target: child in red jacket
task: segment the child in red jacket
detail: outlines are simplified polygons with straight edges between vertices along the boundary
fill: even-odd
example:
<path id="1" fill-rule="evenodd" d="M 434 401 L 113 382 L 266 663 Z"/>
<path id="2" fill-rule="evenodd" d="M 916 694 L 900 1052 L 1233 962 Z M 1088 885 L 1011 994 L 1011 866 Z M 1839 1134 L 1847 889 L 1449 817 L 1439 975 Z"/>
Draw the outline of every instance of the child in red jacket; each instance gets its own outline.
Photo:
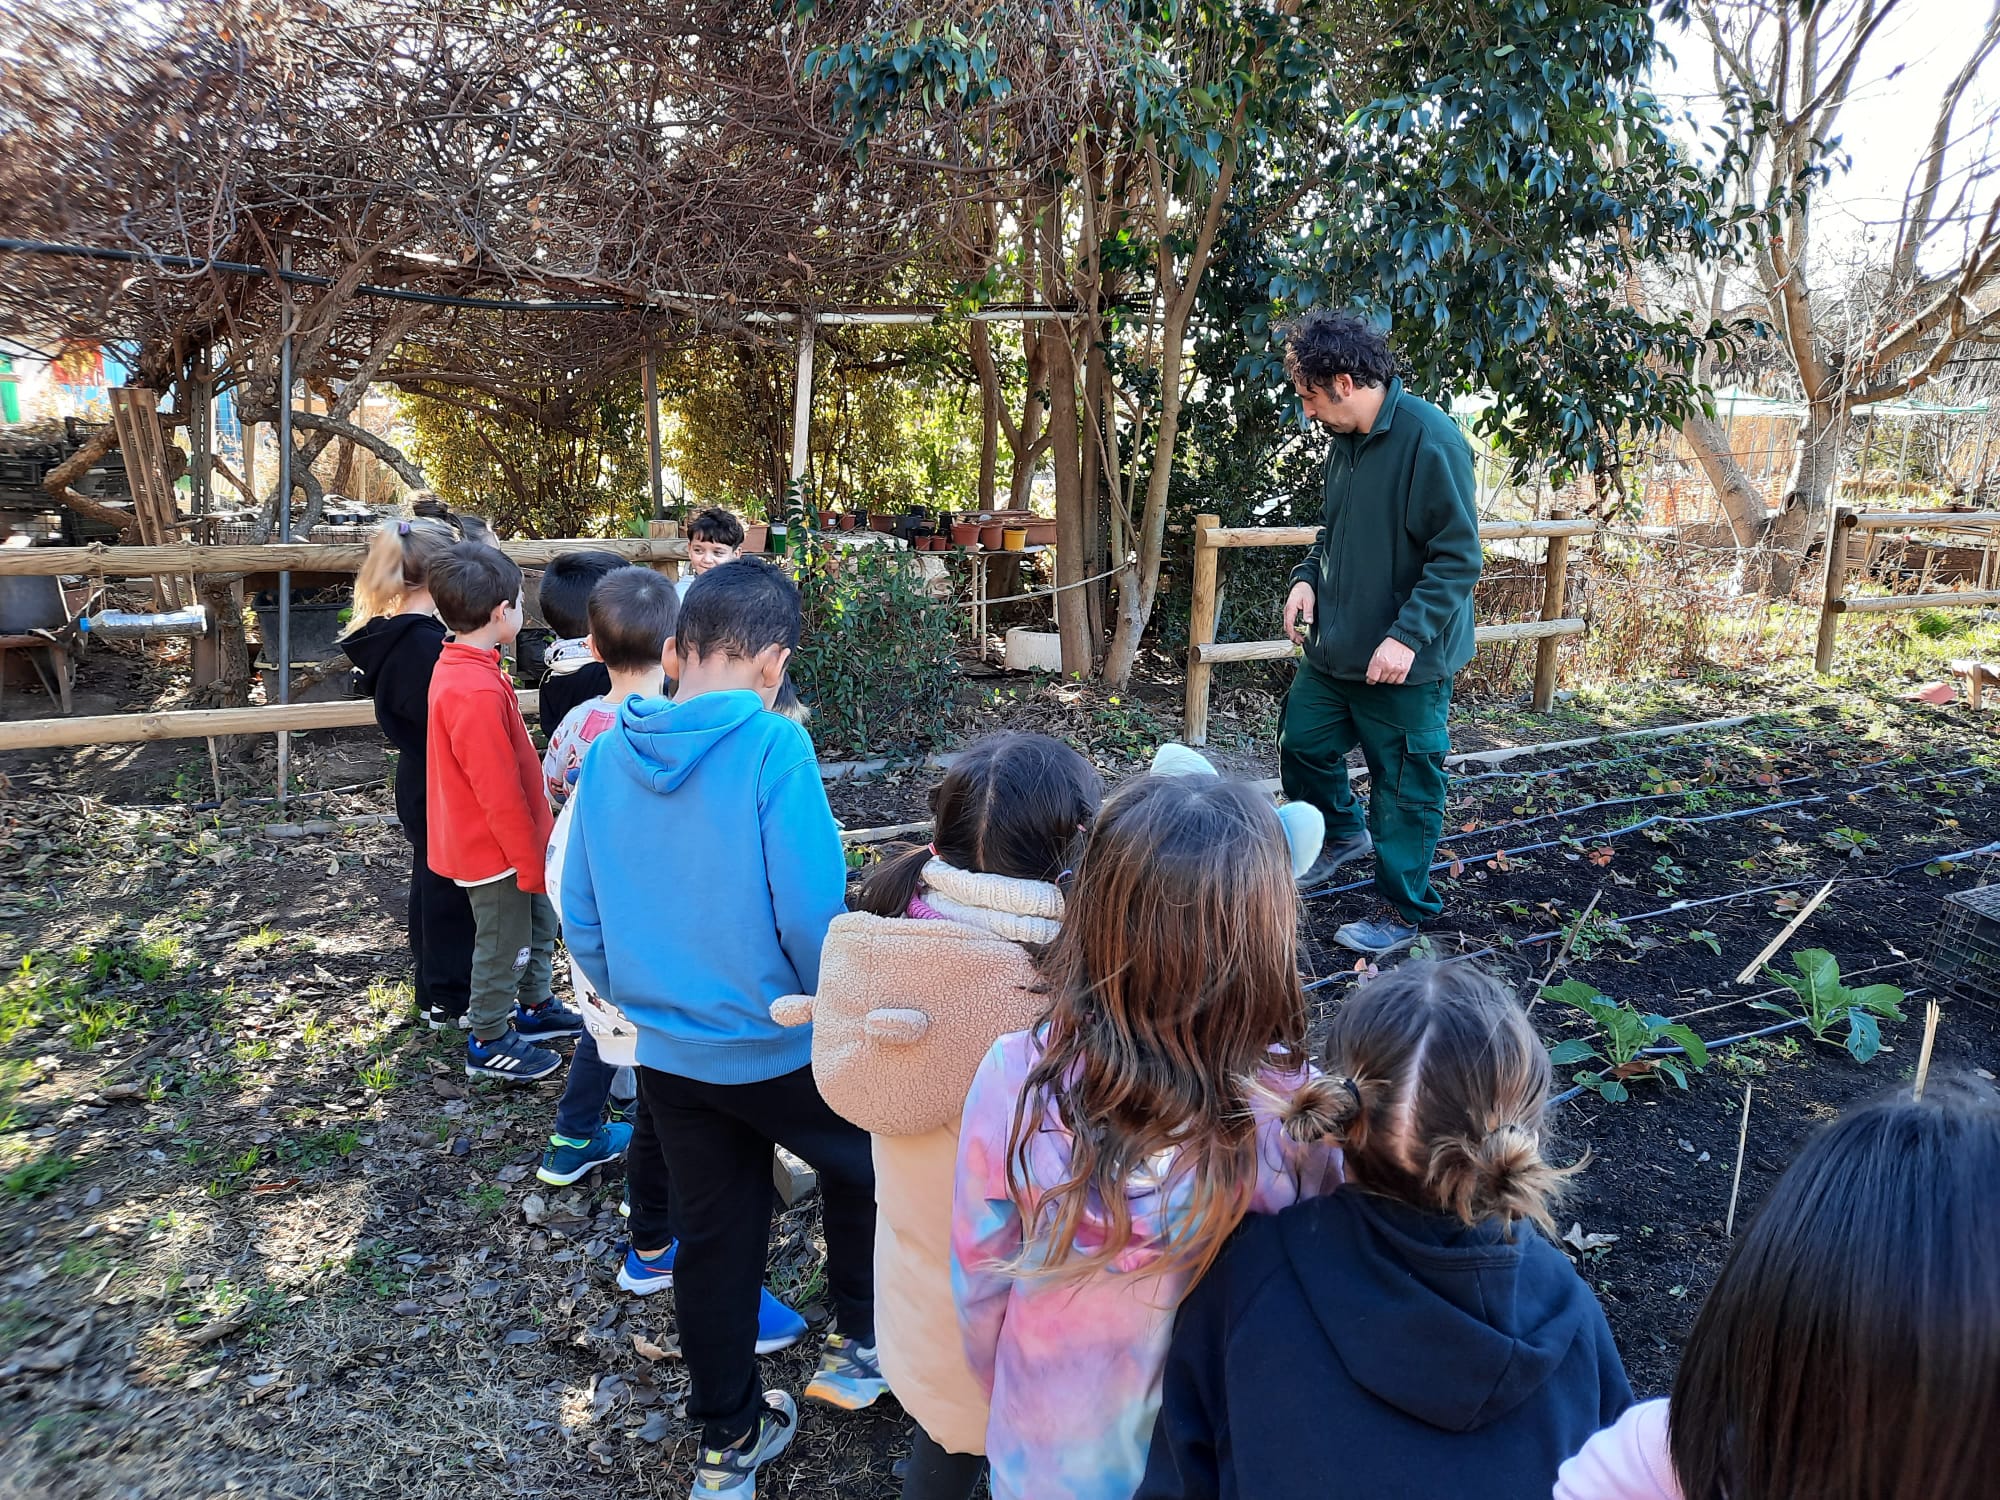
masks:
<path id="1" fill-rule="evenodd" d="M 545 892 L 544 857 L 552 822 L 543 788 L 542 771 L 498 651 L 517 637 L 522 623 L 522 575 L 517 565 L 494 547 L 461 542 L 430 564 L 432 602 L 454 636 L 444 644 L 432 677 L 429 700 L 427 791 L 430 867 L 466 889 L 475 921 L 466 1074 L 518 1082 L 545 1078 L 561 1065 L 561 1056 L 533 1042 L 582 1032 L 582 1018 L 551 998 L 552 951 L 557 918 Z"/>

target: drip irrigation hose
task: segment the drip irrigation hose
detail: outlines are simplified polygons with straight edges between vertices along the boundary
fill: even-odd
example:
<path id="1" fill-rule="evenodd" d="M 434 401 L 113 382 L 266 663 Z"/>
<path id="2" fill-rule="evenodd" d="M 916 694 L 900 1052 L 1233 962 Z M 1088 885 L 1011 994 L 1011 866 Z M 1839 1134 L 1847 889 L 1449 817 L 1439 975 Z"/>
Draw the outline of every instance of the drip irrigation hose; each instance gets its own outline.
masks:
<path id="1" fill-rule="evenodd" d="M 1568 843 L 1604 843 L 1656 826 L 1698 826 L 1831 801 L 1836 793 L 1831 792 L 1725 812 L 1695 816 L 1655 815 L 1616 829 L 1498 850 L 1433 863 L 1428 869 L 1431 874 L 1490 862 L 1498 858 L 1538 852 Z M 1373 877 L 1303 893 L 1302 899 L 1311 899 L 1363 889 L 1374 884 Z M 1844 791 L 1851 798 L 1906 786 L 1908 781 L 1877 783 Z M 1971 766 L 1940 773 L 1926 773 L 1926 779 L 1937 780 L 1972 774 L 1991 774 L 1991 767 Z"/>
<path id="2" fill-rule="evenodd" d="M 1512 770 L 1497 770 L 1451 777 L 1454 784 L 1509 779 L 1531 780 L 1566 776 L 1577 772 L 1623 764 L 1635 759 L 1643 759 L 1650 753 L 1666 754 L 1714 748 L 1731 742 L 1719 737 L 1686 743 L 1668 739 L 1641 742 L 1641 747 L 1621 755 L 1534 771 Z M 1804 734 L 1813 725 L 1781 723 L 1754 727 L 1755 734 Z M 1738 728 L 1749 730 L 1754 726 L 1744 725 Z"/>

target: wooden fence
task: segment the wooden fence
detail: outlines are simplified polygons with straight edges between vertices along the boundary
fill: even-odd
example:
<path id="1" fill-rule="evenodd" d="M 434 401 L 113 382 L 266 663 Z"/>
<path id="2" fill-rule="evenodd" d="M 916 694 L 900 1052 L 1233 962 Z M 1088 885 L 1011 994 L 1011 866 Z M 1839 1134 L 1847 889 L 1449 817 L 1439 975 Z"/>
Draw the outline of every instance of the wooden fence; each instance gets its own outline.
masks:
<path id="1" fill-rule="evenodd" d="M 1815 670 L 1821 675 L 1831 672 L 1841 617 L 1850 613 L 1883 613 L 1935 608 L 1978 608 L 2000 606 L 2000 589 L 1995 588 L 1993 543 L 2000 538 L 2000 512 L 1875 512 L 1837 505 L 1829 511 L 1825 549 L 1823 594 L 1815 654 Z M 1849 575 L 1857 566 L 1852 547 L 1853 537 L 1894 530 L 1956 531 L 1981 536 L 1987 549 L 1977 590 L 1954 592 L 1930 592 L 1850 598 L 1846 593 Z"/>
<path id="2" fill-rule="evenodd" d="M 362 544 L 296 544 L 113 546 L 95 544 L 82 547 L 0 548 L 0 576 L 138 576 L 295 573 L 351 573 L 359 570 L 368 549 Z M 53 718 L 0 722 L 0 750 L 108 744 L 358 726 L 373 722 L 373 704 L 366 700 L 238 708 Z M 688 556 L 685 539 L 655 537 L 642 539 L 552 539 L 501 543 L 501 550 L 525 567 L 545 566 L 560 553 L 582 549 L 608 551 L 646 565 L 679 565 Z M 537 694 L 521 694 L 524 711 L 533 712 Z"/>
<path id="3" fill-rule="evenodd" d="M 1218 608 L 1218 555 L 1224 549 L 1244 547 L 1308 547 L 1317 539 L 1318 527 L 1222 527 L 1218 516 L 1203 515 L 1196 518 L 1192 603 L 1183 732 L 1189 745 L 1206 744 L 1211 670 L 1216 663 L 1288 659 L 1299 650 L 1289 640 L 1225 643 L 1214 642 Z M 1478 530 L 1482 540 L 1541 538 L 1546 541 L 1542 610 L 1539 620 L 1478 627 L 1474 639 L 1480 643 L 1529 640 L 1538 642 L 1533 705 L 1544 712 L 1553 704 L 1559 639 L 1586 631 L 1583 619 L 1561 617 L 1567 592 L 1569 538 L 1593 534 L 1596 523 L 1557 514 L 1549 520 L 1483 523 Z"/>

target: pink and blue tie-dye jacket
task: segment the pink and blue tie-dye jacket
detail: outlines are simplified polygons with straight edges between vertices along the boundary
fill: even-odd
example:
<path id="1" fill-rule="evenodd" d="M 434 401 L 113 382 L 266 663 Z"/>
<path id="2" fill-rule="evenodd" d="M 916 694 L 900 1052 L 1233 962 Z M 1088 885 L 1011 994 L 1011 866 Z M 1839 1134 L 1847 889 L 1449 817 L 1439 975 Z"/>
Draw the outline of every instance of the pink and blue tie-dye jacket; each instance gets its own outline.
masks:
<path id="1" fill-rule="evenodd" d="M 1150 1270 L 1187 1213 L 1188 1184 L 1167 1157 L 1129 1192 L 1135 1239 L 1111 1268 L 1081 1280 L 1021 1275 L 1040 1255 L 1023 1241 L 1023 1218 L 1008 1193 L 1007 1148 L 1015 1107 L 1039 1051 L 1038 1037 L 1026 1032 L 1003 1036 L 986 1056 L 971 1089 L 964 1114 L 955 1186 L 952 1241 L 954 1296 L 969 1363 L 992 1396 L 987 1442 L 993 1500 L 1130 1500 L 1144 1472 L 1175 1309 L 1187 1288 L 1183 1272 L 1162 1277 Z M 1262 1076 L 1271 1097 L 1252 1099 L 1261 1168 L 1250 1211 L 1267 1213 L 1333 1189 L 1342 1181 L 1340 1153 L 1330 1144 L 1302 1146 L 1285 1138 L 1275 1110 L 1309 1075 L 1269 1071 Z M 1027 1190 L 1061 1180 L 1068 1172 L 1072 1140 L 1051 1108 L 1027 1147 Z M 1095 1227 L 1087 1220 L 1083 1249 Z"/>

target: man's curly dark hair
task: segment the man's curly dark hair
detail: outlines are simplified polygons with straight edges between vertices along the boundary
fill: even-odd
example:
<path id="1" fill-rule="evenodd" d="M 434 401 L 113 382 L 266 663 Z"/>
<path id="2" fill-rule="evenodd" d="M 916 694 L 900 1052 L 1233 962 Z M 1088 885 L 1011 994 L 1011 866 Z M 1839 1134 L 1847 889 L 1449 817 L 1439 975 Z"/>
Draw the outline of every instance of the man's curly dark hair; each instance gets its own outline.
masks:
<path id="1" fill-rule="evenodd" d="M 1321 309 L 1303 314 L 1284 328 L 1284 368 L 1295 381 L 1313 390 L 1327 390 L 1337 375 L 1349 375 L 1357 387 L 1379 387 L 1395 375 L 1395 359 L 1383 334 L 1355 312 Z"/>

